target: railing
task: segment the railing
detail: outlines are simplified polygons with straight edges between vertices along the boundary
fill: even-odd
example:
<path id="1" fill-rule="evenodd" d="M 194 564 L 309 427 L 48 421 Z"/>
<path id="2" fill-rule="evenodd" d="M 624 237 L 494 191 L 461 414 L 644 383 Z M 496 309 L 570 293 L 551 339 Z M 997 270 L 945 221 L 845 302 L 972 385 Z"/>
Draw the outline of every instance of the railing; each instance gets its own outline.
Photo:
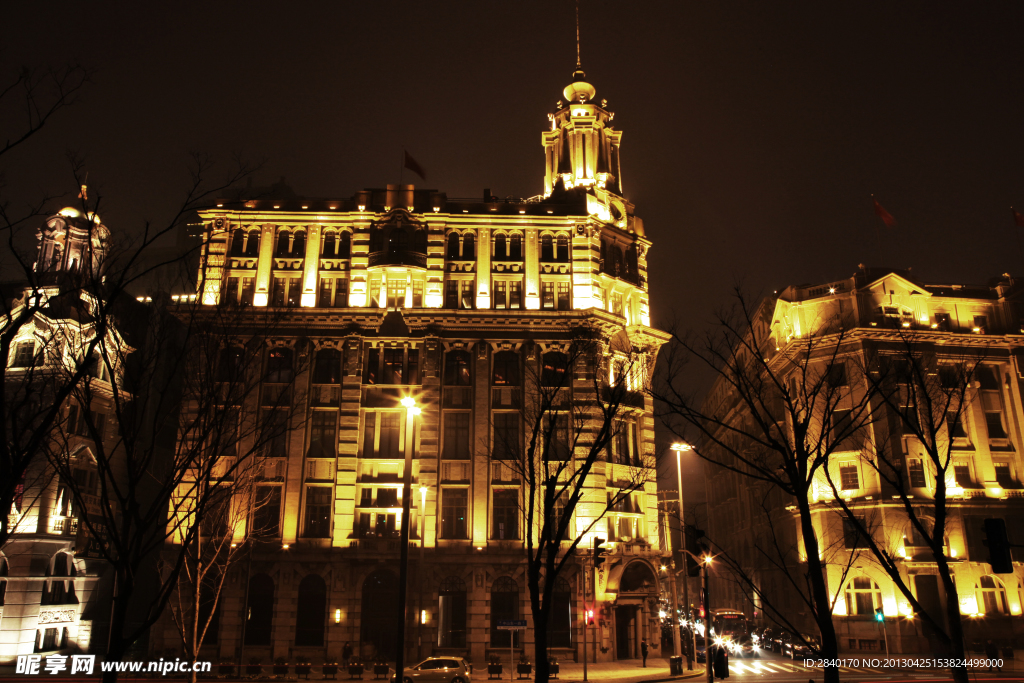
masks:
<path id="1" fill-rule="evenodd" d="M 391 265 L 402 266 L 409 266 L 425 268 L 427 259 L 426 254 L 414 251 L 406 250 L 400 250 L 398 251 L 381 251 L 373 252 L 368 255 L 368 267 Z"/>

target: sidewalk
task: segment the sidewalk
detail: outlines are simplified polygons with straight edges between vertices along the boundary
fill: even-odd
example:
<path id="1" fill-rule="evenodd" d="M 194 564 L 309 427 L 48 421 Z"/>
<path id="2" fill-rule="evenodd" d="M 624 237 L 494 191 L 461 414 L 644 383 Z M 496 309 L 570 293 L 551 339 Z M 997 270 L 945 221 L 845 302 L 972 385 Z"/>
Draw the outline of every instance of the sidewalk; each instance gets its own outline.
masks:
<path id="1" fill-rule="evenodd" d="M 684 676 L 669 676 L 669 664 L 666 658 L 648 657 L 646 669 L 642 665 L 641 660 L 621 660 L 613 662 L 588 663 L 588 681 L 613 681 L 627 683 L 635 683 L 661 681 L 673 681 L 697 678 L 704 675 L 703 665 L 695 665 L 694 671 L 684 671 Z M 576 682 L 583 681 L 583 663 L 562 661 L 560 665 L 560 672 L 557 679 L 552 680 Z M 486 680 L 486 674 L 479 676 L 474 671 L 473 682 Z"/>

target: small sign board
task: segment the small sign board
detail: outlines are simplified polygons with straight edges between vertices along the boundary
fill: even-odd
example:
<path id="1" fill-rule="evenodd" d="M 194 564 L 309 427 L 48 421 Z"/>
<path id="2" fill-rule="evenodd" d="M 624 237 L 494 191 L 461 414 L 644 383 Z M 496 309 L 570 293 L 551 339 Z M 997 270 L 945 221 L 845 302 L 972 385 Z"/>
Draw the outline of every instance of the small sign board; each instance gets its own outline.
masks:
<path id="1" fill-rule="evenodd" d="M 527 624 L 526 620 L 497 620 L 497 630 L 524 630 L 527 628 Z"/>

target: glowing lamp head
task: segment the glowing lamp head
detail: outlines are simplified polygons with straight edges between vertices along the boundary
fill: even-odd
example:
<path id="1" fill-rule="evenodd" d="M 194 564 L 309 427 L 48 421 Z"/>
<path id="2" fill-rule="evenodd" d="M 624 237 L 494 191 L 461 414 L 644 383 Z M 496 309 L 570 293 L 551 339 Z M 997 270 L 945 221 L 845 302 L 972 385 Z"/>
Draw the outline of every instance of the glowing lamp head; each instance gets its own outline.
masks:
<path id="1" fill-rule="evenodd" d="M 334 619 L 335 623 L 340 623 L 341 619 L 341 609 L 339 608 L 340 609 L 336 609 L 334 615 Z"/>
<path id="2" fill-rule="evenodd" d="M 679 452 L 687 452 L 692 450 L 692 446 L 687 443 L 678 442 L 680 443 L 673 443 L 670 448 L 674 451 Z"/>

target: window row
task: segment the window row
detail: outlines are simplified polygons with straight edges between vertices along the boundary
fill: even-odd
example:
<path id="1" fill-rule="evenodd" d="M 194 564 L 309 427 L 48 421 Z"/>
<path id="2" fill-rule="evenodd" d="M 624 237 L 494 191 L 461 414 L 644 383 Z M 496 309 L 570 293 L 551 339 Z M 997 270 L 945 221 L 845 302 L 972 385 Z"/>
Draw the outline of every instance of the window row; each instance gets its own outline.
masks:
<path id="1" fill-rule="evenodd" d="M 277 233 L 274 252 L 276 257 L 285 257 L 304 258 L 306 246 L 306 230 L 292 230 L 282 229 Z M 261 234 L 260 229 L 251 229 L 247 231 L 242 228 L 236 228 L 232 233 L 230 242 L 229 255 L 236 257 L 259 257 Z M 325 232 L 322 238 L 320 254 L 322 258 L 350 258 L 351 250 L 351 233 L 347 231 L 338 232 L 330 230 Z"/>

